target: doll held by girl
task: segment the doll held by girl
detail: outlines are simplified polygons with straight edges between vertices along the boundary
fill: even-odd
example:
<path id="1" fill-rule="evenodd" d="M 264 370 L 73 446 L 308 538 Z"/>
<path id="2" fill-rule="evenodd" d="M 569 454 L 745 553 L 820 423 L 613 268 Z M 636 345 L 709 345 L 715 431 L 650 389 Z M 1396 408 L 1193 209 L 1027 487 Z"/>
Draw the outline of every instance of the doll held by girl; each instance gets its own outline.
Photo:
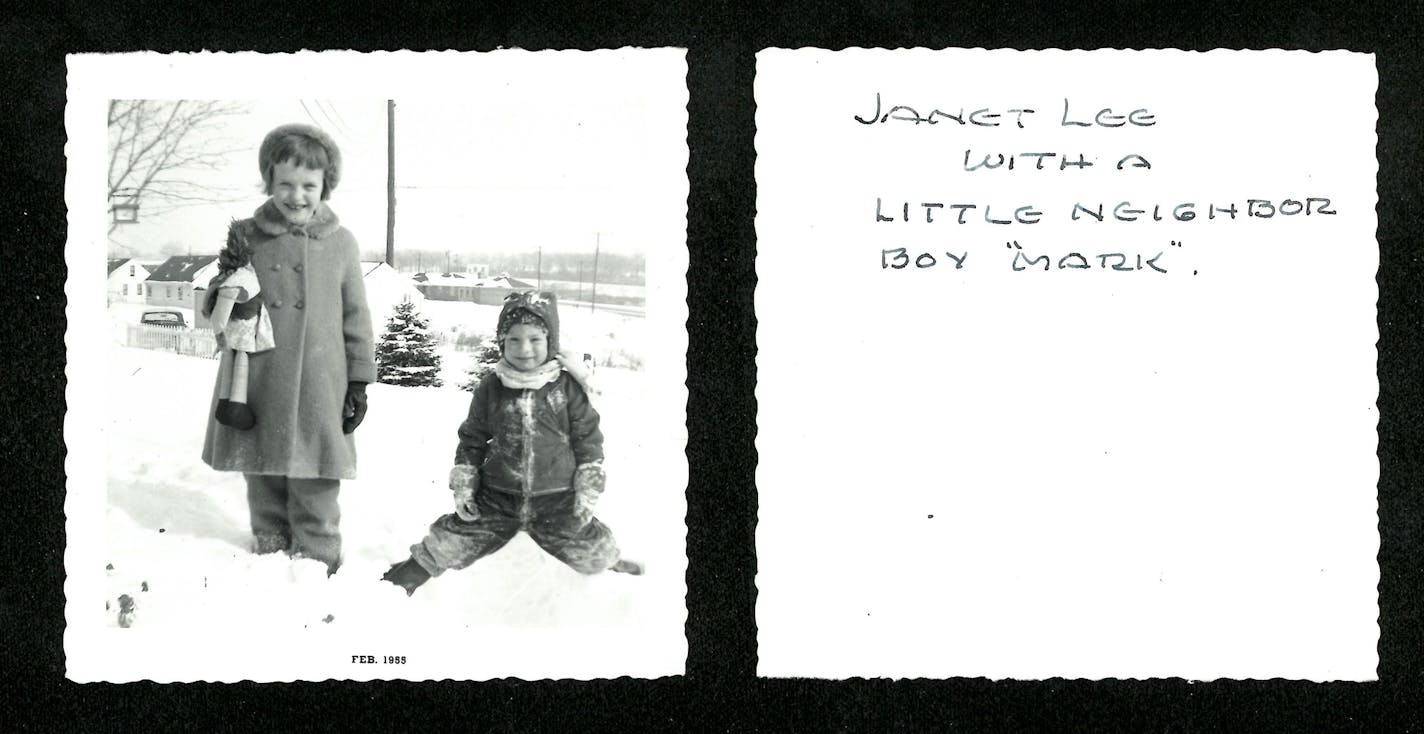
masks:
<path id="1" fill-rule="evenodd" d="M 275 348 L 271 319 L 259 297 L 261 290 L 256 273 L 251 264 L 251 246 L 239 227 L 233 225 L 229 230 L 227 243 L 219 256 L 219 275 L 210 286 L 216 294 L 206 302 L 212 303 L 209 315 L 221 349 L 218 388 L 219 394 L 214 416 L 218 423 L 241 430 L 249 430 L 256 424 L 256 417 L 248 403 L 249 355 Z"/>

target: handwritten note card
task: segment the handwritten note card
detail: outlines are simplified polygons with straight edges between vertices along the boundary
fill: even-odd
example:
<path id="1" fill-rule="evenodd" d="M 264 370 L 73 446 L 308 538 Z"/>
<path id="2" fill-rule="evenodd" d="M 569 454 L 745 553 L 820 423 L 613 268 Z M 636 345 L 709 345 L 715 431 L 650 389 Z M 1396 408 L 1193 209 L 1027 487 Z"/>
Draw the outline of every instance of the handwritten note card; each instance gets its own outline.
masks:
<path id="1" fill-rule="evenodd" d="M 867 50 L 832 51 L 762 51 L 757 60 L 758 576 L 759 671 L 762 675 L 831 677 L 1121 677 L 1374 679 L 1377 660 L 1376 376 L 1375 75 L 1372 56 L 1342 52 Z"/>

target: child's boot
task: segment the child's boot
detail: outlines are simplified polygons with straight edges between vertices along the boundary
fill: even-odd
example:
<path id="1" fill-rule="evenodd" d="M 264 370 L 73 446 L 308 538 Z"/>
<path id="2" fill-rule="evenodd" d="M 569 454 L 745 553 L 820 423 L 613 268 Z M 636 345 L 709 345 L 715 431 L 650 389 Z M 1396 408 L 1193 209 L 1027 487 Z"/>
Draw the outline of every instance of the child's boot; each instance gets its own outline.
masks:
<path id="1" fill-rule="evenodd" d="M 252 549 L 254 553 L 258 555 L 289 551 L 290 539 L 285 535 L 279 533 L 255 532 L 253 538 Z"/>
<path id="2" fill-rule="evenodd" d="M 216 420 L 222 424 L 240 430 L 250 430 L 255 424 L 255 415 L 249 406 L 243 402 L 234 402 L 230 400 L 219 400 L 215 413 Z"/>
<path id="3" fill-rule="evenodd" d="M 408 596 L 413 594 L 415 590 L 430 578 L 430 573 L 423 568 L 414 558 L 410 558 L 395 564 L 383 575 L 382 580 L 404 588 Z"/>
<path id="4" fill-rule="evenodd" d="M 617 562 L 610 567 L 609 570 L 616 572 L 632 575 L 642 575 L 644 571 L 644 566 L 641 562 L 620 558 Z"/>

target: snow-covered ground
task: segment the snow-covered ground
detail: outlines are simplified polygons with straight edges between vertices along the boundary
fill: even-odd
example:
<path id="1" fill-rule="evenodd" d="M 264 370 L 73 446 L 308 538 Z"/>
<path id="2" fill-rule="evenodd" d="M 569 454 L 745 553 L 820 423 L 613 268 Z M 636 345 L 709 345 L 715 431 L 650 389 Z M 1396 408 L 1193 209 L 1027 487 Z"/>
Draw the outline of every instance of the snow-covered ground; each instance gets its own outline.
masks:
<path id="1" fill-rule="evenodd" d="M 445 387 L 415 388 L 373 384 L 368 389 L 370 411 L 356 434 L 360 478 L 341 484 L 344 566 L 330 579 L 319 562 L 250 554 L 244 483 L 240 474 L 212 471 L 199 457 L 217 361 L 113 345 L 107 367 L 109 407 L 105 560 L 108 570 L 108 624 L 117 628 L 120 595 L 128 595 L 135 604 L 129 629 L 288 632 L 314 628 L 370 631 L 487 628 L 593 628 L 628 631 L 681 628 L 684 618 L 684 480 L 668 473 L 669 450 L 642 394 L 644 373 L 606 367 L 598 372 L 609 486 L 596 512 L 614 531 L 625 556 L 645 562 L 648 572 L 640 577 L 609 573 L 587 578 L 565 567 L 522 534 L 501 551 L 470 568 L 433 579 L 411 597 L 379 579 L 390 563 L 404 559 L 432 521 L 451 507 L 445 483 L 456 441 L 455 430 L 468 409 L 469 394 L 458 389 L 465 355 L 445 348 Z M 432 329 L 459 323 L 491 330 L 498 309 L 467 304 L 431 304 Z M 563 315 L 565 333 L 594 328 L 595 322 L 571 313 Z"/>

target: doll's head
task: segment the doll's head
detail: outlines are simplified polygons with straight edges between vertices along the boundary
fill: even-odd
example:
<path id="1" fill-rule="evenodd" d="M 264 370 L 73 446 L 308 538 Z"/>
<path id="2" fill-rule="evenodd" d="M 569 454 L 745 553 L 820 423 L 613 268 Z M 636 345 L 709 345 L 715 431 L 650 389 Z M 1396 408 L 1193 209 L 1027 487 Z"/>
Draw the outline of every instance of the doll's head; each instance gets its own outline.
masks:
<path id="1" fill-rule="evenodd" d="M 325 132 L 311 125 L 291 124 L 276 128 L 265 137 L 259 149 L 259 166 L 264 182 L 264 192 L 269 195 L 287 220 L 293 224 L 305 224 L 311 217 L 320 202 L 327 200 L 339 181 L 341 169 L 341 156 L 338 146 Z"/>
<path id="2" fill-rule="evenodd" d="M 217 255 L 220 275 L 226 275 L 251 263 L 252 248 L 250 242 L 243 233 L 239 224 L 235 221 L 230 224 L 228 231 L 227 242 Z"/>

